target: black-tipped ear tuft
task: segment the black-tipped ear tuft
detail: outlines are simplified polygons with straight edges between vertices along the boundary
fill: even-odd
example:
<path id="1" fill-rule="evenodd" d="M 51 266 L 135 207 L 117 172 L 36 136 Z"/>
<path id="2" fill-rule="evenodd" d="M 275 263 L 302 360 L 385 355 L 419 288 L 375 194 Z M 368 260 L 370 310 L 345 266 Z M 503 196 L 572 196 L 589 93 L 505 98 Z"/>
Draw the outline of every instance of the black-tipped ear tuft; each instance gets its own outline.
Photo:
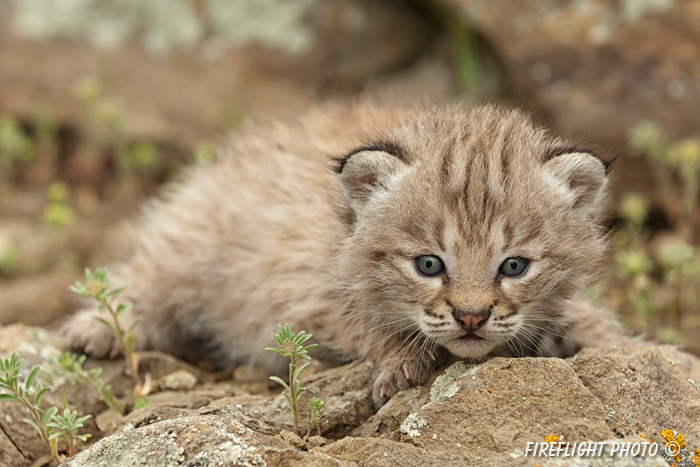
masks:
<path id="1" fill-rule="evenodd" d="M 589 214 L 593 214 L 600 210 L 600 202 L 607 186 L 607 165 L 599 158 L 590 152 L 574 148 L 556 154 L 545 161 L 544 166 L 545 170 L 557 180 L 565 185 L 575 197 L 573 207 Z"/>
<path id="2" fill-rule="evenodd" d="M 576 146 L 558 146 L 550 149 L 545 153 L 543 161 L 546 162 L 562 155 L 576 153 L 583 153 L 588 154 L 601 162 L 604 166 L 606 175 L 609 173 L 609 169 L 612 163 L 619 157 L 619 153 L 611 156 L 597 150 L 593 150 Z"/>
<path id="3" fill-rule="evenodd" d="M 362 208 L 367 201 L 377 190 L 385 188 L 390 178 L 405 167 L 408 161 L 406 154 L 397 144 L 384 142 L 370 144 L 354 150 L 342 157 L 335 159 L 335 171 L 341 183 L 350 207 L 356 212 Z"/>
<path id="4" fill-rule="evenodd" d="M 405 149 L 397 143 L 390 141 L 377 141 L 365 145 L 355 149 L 343 156 L 332 159 L 335 163 L 335 172 L 340 175 L 343 171 L 345 166 L 350 158 L 359 153 L 369 151 L 378 151 L 386 153 L 397 158 L 407 165 L 409 161 Z"/>

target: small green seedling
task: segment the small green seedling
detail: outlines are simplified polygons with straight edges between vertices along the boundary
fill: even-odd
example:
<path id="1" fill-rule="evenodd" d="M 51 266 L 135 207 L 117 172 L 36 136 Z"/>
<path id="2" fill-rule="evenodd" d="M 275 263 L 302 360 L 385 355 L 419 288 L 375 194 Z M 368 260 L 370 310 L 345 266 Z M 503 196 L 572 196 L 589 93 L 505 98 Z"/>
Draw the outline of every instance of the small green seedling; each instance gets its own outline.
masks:
<path id="1" fill-rule="evenodd" d="M 289 392 L 284 394 L 289 404 L 293 414 L 295 433 L 299 434 L 299 423 L 298 402 L 300 395 L 307 389 L 299 386 L 299 377 L 309 364 L 308 362 L 299 367 L 296 366 L 299 359 L 312 360 L 307 351 L 319 345 L 315 344 L 304 347 L 302 344 L 312 337 L 312 334 L 306 334 L 303 330 L 297 335 L 292 332 L 288 323 L 283 326 L 278 324 L 279 329 L 277 334 L 271 333 L 280 347 L 265 349 L 290 358 L 291 362 L 289 366 L 289 385 L 280 378 L 272 375 L 270 379 L 282 385 Z"/>
<path id="2" fill-rule="evenodd" d="M 57 230 L 64 228 L 72 224 L 75 218 L 75 214 L 72 208 L 68 206 L 69 188 L 65 183 L 57 182 L 50 184 L 47 191 L 48 201 L 44 210 L 44 219 L 47 225 Z"/>
<path id="3" fill-rule="evenodd" d="M 142 397 L 137 398 L 134 402 L 133 410 L 137 410 L 146 407 L 150 405 L 150 402 L 148 398 L 142 396 Z"/>
<path id="4" fill-rule="evenodd" d="M 28 161 L 32 160 L 34 156 L 34 145 L 18 122 L 8 117 L 0 116 L 0 185 L 7 183 L 11 172 L 11 168 L 15 160 Z"/>
<path id="5" fill-rule="evenodd" d="M 29 409 L 32 419 L 22 420 L 35 429 L 44 443 L 49 449 L 54 460 L 60 464 L 62 461 L 58 453 L 57 438 L 65 439 L 69 446 L 69 455 L 73 455 L 78 440 L 84 441 L 91 435 L 77 435 L 78 431 L 90 415 L 77 419 L 77 412 L 68 410 L 64 393 L 64 410 L 63 415 L 57 415 L 58 409 L 52 406 L 45 413 L 40 407 L 41 398 L 50 388 L 36 381 L 41 367 L 33 368 L 23 385 L 20 379 L 20 371 L 23 361 L 13 352 L 9 359 L 0 359 L 0 388 L 10 393 L 0 393 L 0 401 L 11 401 L 20 403 Z"/>
<path id="6" fill-rule="evenodd" d="M 307 441 L 311 433 L 312 428 L 315 424 L 317 430 L 318 436 L 321 436 L 321 424 L 322 424 L 325 412 L 324 403 L 322 400 L 316 397 L 313 397 L 310 402 L 310 408 L 311 410 L 308 415 L 309 423 L 308 430 L 305 438 Z"/>
<path id="7" fill-rule="evenodd" d="M 102 323 L 110 329 L 115 337 L 124 355 L 128 369 L 134 381 L 134 396 L 139 397 L 147 395 L 150 391 L 150 376 L 146 375 L 145 383 L 142 383 L 138 373 L 139 361 L 138 355 L 134 351 L 134 341 L 132 331 L 134 327 L 141 319 L 135 319 L 125 331 L 120 321 L 131 308 L 131 304 L 127 302 L 123 303 L 116 303 L 117 296 L 126 289 L 128 285 L 112 288 L 105 269 L 99 267 L 93 275 L 90 269 L 85 269 L 86 283 L 77 282 L 68 288 L 73 292 L 82 296 L 96 300 L 99 304 L 99 312 L 107 311 L 112 319 L 111 323 L 102 317 L 96 316 L 95 319 Z"/>
<path id="8" fill-rule="evenodd" d="M 63 413 L 54 415 L 51 422 L 46 425 L 53 431 L 49 434 L 49 439 L 52 441 L 60 438 L 64 440 L 68 446 L 69 457 L 72 457 L 77 451 L 77 445 L 78 441 L 84 442 L 92 436 L 89 434 L 78 435 L 78 430 L 84 426 L 84 422 L 92 415 L 88 415 L 78 418 L 77 411 L 72 411 L 68 409 L 65 393 L 63 395 Z"/>
<path id="9" fill-rule="evenodd" d="M 86 354 L 79 357 L 70 352 L 66 352 L 57 360 L 63 372 L 69 375 L 72 379 L 73 383 L 88 383 L 95 391 L 100 399 L 108 406 L 124 414 L 124 405 L 118 402 L 115 398 L 111 389 L 111 385 L 105 383 L 100 377 L 103 370 L 99 367 L 87 371 L 82 367 L 86 359 Z"/>

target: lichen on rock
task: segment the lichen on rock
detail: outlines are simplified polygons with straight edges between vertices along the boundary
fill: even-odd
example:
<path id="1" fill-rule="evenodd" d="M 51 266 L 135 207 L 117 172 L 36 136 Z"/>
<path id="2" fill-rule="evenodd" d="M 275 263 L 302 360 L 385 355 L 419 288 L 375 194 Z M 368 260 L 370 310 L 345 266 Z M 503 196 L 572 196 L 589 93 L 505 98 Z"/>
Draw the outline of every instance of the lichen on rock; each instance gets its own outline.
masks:
<path id="1" fill-rule="evenodd" d="M 478 365 L 469 364 L 460 360 L 447 368 L 444 373 L 436 378 L 430 390 L 430 401 L 431 403 L 446 397 L 451 397 L 455 395 L 459 389 L 456 383 L 458 379 L 465 375 L 473 375 L 478 371 L 479 367 Z"/>
<path id="2" fill-rule="evenodd" d="M 411 413 L 402 424 L 400 428 L 401 432 L 411 437 L 417 436 L 421 436 L 420 430 L 428 426 L 428 422 L 423 418 L 416 413 Z"/>

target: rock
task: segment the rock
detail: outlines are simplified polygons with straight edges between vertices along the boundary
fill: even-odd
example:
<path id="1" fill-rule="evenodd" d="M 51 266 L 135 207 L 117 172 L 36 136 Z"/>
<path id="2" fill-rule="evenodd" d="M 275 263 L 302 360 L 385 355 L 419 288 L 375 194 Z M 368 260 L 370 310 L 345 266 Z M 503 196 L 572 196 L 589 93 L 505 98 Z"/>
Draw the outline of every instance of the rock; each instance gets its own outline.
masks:
<path id="1" fill-rule="evenodd" d="M 364 423 L 356 429 L 352 431 L 351 436 L 358 437 L 377 437 L 398 430 L 401 424 L 411 412 L 417 411 L 429 401 L 429 392 L 427 386 L 418 386 L 407 390 L 401 391 L 395 395 L 382 407 Z"/>
<path id="2" fill-rule="evenodd" d="M 337 0 L 269 1 L 264 8 L 254 8 L 255 0 L 228 3 L 203 0 L 191 8 L 189 3 L 169 5 L 146 1 L 149 14 L 140 14 L 139 6 L 117 8 L 119 1 L 108 1 L 95 8 L 78 1 L 60 12 L 22 2 L 22 8 L 0 12 L 0 83 L 0 107 L 7 114 L 32 118 L 39 107 L 51 109 L 60 121 L 79 125 L 86 111 L 74 91 L 85 78 L 97 78 L 109 105 L 120 112 L 128 138 L 163 141 L 188 150 L 203 141 L 215 140 L 252 109 L 258 111 L 293 104 L 302 104 L 330 87 L 354 88 L 374 76 L 403 67 L 421 54 L 432 38 L 435 25 L 427 11 L 405 2 L 374 0 Z M 172 34 L 188 32 L 183 38 Z"/>
<path id="3" fill-rule="evenodd" d="M 8 467 L 23 467 L 29 464 L 28 459 L 26 459 L 14 444 L 1 429 L 0 432 L 0 465 Z"/>
<path id="4" fill-rule="evenodd" d="M 409 443 L 401 442 L 380 438 L 357 438 L 347 437 L 318 450 L 317 451 L 351 465 L 368 465 L 380 467 L 411 466 L 453 466 L 476 465 L 500 465 L 498 464 L 471 464 L 467 458 L 458 453 L 446 451 L 440 451 L 428 452 Z"/>
<path id="5" fill-rule="evenodd" d="M 31 340 L 31 328 L 28 327 L 21 323 L 16 323 L 11 325 L 5 326 L 0 325 L 0 355 L 8 355 L 19 348 L 24 343 Z"/>
<path id="6" fill-rule="evenodd" d="M 577 355 L 571 365 L 581 382 L 600 402 L 613 411 L 614 415 L 609 422 L 610 429 L 618 435 L 629 436 L 643 434 L 657 441 L 660 433 L 667 429 L 675 430 L 683 434 L 687 439 L 700 444 L 700 393 L 689 380 L 690 373 L 679 364 L 669 358 L 659 347 L 647 346 L 626 348 L 597 348 L 585 349 Z M 687 359 L 698 362 L 697 358 L 686 355 Z"/>
<path id="7" fill-rule="evenodd" d="M 549 435 L 564 436 L 567 441 L 601 441 L 609 437 L 604 408 L 596 398 L 583 386 L 570 366 L 562 359 L 529 358 L 513 359 L 495 358 L 469 370 L 452 384 L 454 389 L 444 388 L 435 400 L 409 416 L 401 426 L 401 440 L 431 452 L 451 453 L 471 465 L 500 465 L 514 462 L 509 455 L 517 449 L 524 449 L 528 441 L 542 441 Z"/>
<path id="8" fill-rule="evenodd" d="M 174 390 L 192 390 L 195 386 L 197 382 L 197 377 L 189 371 L 183 370 L 181 369 L 163 376 L 162 383 L 165 389 Z"/>
<path id="9" fill-rule="evenodd" d="M 36 277 L 28 276 L 15 279 L 6 283 L 0 283 L 0 302 L 2 306 L 0 310 L 0 324 L 7 324 L 19 322 L 30 325 L 44 325 L 64 315 L 70 299 L 68 290 L 68 286 L 75 282 L 78 277 L 76 271 L 66 270 L 47 271 Z"/>
<path id="10" fill-rule="evenodd" d="M 122 425 L 124 416 L 121 413 L 114 409 L 108 409 L 95 417 L 95 422 L 97 426 L 104 434 L 108 435 L 113 433 Z"/>
<path id="11" fill-rule="evenodd" d="M 568 457 L 561 456 L 553 458 L 548 462 L 544 463 L 547 467 L 670 467 L 661 455 L 657 455 L 653 457 L 645 456 L 629 456 L 623 457 L 610 455 L 612 446 L 612 443 L 621 443 L 625 442 L 638 443 L 638 439 L 631 438 L 623 439 L 616 438 L 607 440 L 605 448 L 602 452 L 606 453 L 604 456 L 598 457 L 574 456 Z"/>
<path id="12" fill-rule="evenodd" d="M 311 451 L 311 450 L 319 448 L 325 446 L 331 442 L 330 440 L 321 436 L 311 436 L 307 442 L 306 445 L 307 450 Z"/>
<path id="13" fill-rule="evenodd" d="M 29 459 L 36 459 L 45 454 L 49 453 L 48 449 L 31 426 L 23 422 L 23 419 L 31 418 L 30 412 L 26 407 L 14 402 L 0 402 L 0 434 L 4 433 L 8 437 L 15 449 L 19 451 L 24 458 Z"/>
<path id="14" fill-rule="evenodd" d="M 154 393 L 146 396 L 150 406 L 178 408 L 197 409 L 206 406 L 218 396 L 206 390 L 194 390 L 189 392 L 171 391 L 166 391 L 158 393 Z"/>
<path id="15" fill-rule="evenodd" d="M 516 88 L 547 113 L 552 124 L 564 134 L 590 138 L 620 147 L 625 144 L 627 130 L 641 119 L 652 119 L 663 125 L 673 139 L 694 134 L 697 127 L 700 92 L 696 85 L 700 77 L 700 67 L 697 60 L 700 31 L 697 27 L 700 14 L 694 2 L 654 1 L 627 1 L 587 0 L 583 2 L 544 2 L 536 0 L 437 0 L 464 23 L 478 31 L 495 50 Z"/>
<path id="16" fill-rule="evenodd" d="M 298 449 L 302 449 L 305 445 L 304 441 L 297 434 L 287 430 L 282 430 L 279 436 L 286 442 L 290 444 Z"/>
<path id="17" fill-rule="evenodd" d="M 153 406 L 149 406 L 136 410 L 125 416 L 121 420 L 115 431 L 128 430 L 160 422 L 166 420 L 181 418 L 198 413 L 192 409 L 171 407 Z"/>
<path id="18" fill-rule="evenodd" d="M 324 401 L 326 410 L 326 420 L 324 424 L 323 435 L 337 438 L 346 435 L 370 417 L 373 413 L 370 402 L 371 378 L 373 371 L 373 365 L 368 362 L 358 362 L 317 373 L 307 380 L 301 382 L 308 390 L 301 395 L 299 404 L 301 408 L 300 425 L 305 426 L 305 411 L 312 397 L 318 397 Z M 287 401 L 282 393 L 271 400 L 264 400 L 247 404 L 244 408 L 249 415 L 254 418 L 259 418 L 270 425 L 288 430 L 293 432 L 293 422 L 291 412 Z"/>
<path id="19" fill-rule="evenodd" d="M 90 467 L 149 466 L 204 465 L 265 465 L 265 454 L 267 450 L 287 451 L 295 449 L 280 438 L 257 433 L 247 428 L 237 420 L 225 416 L 203 415 L 162 421 L 136 429 L 127 429 L 102 440 L 65 462 L 66 467 L 88 466 Z"/>
<path id="20" fill-rule="evenodd" d="M 262 368 L 257 366 L 247 365 L 241 365 L 236 367 L 233 373 L 233 377 L 236 382 L 241 383 L 252 383 L 264 381 L 268 379 L 269 374 L 266 370 Z"/>
<path id="21" fill-rule="evenodd" d="M 258 396 L 247 394 L 233 383 L 203 376 L 190 391 L 170 390 L 148 395 L 151 405 L 123 416 L 97 405 L 93 391 L 79 397 L 60 378 L 53 381 L 60 389 L 44 398 L 56 406 L 63 389 L 69 396 L 69 405 L 83 415 L 85 406 L 103 411 L 85 426 L 97 442 L 65 463 L 76 466 L 178 466 L 231 464 L 303 466 L 396 465 L 425 465 L 456 466 L 469 465 L 560 466 L 661 466 L 664 459 L 618 458 L 537 457 L 524 454 L 529 443 L 543 443 L 553 435 L 568 443 L 642 441 L 641 436 L 665 446 L 662 430 L 673 430 L 673 437 L 684 436 L 687 446 L 683 462 L 700 447 L 700 391 L 695 384 L 700 360 L 673 347 L 640 345 L 621 348 L 605 347 L 585 349 L 573 358 L 493 358 L 478 365 L 458 362 L 443 370 L 430 384 L 400 392 L 374 415 L 369 407 L 373 364 L 361 362 L 319 371 L 301 382 L 308 390 L 300 399 L 302 433 L 306 433 L 305 405 L 314 396 L 325 400 L 326 418 L 321 436 L 313 436 L 306 443 L 291 431 L 291 413 L 284 395 Z M 46 449 L 30 427 L 20 421 L 28 416 L 22 406 L 4 401 L 0 405 L 0 461 L 5 465 L 25 466 L 47 453 Z M 52 346 L 50 333 L 18 326 L 0 329 L 0 341 L 12 342 L 31 365 L 40 364 L 48 369 L 59 348 Z M 164 376 L 184 369 L 177 360 L 151 354 L 148 368 Z M 123 362 L 102 362 L 123 369 Z"/>
<path id="22" fill-rule="evenodd" d="M 669 467 L 669 465 L 663 458 L 659 457 L 651 459 L 632 457 L 621 458 L 617 457 L 610 459 L 587 458 L 571 457 L 572 458 L 554 459 L 546 464 L 549 467 Z"/>
<path id="23" fill-rule="evenodd" d="M 138 352 L 139 358 L 139 372 L 143 374 L 150 373 L 152 380 L 164 380 L 167 375 L 176 374 L 190 380 L 192 376 L 196 381 L 200 372 L 196 367 L 185 362 L 171 355 L 165 353 L 154 351 L 145 351 L 143 352 Z M 183 371 L 191 374 L 191 377 L 184 376 L 184 373 L 178 372 Z"/>

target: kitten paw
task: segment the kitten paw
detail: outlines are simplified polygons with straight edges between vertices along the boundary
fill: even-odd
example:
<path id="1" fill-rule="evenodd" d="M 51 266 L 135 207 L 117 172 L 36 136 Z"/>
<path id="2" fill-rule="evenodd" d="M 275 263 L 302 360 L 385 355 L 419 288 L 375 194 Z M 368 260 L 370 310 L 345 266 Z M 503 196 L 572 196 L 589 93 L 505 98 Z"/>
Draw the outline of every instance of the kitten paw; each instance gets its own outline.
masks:
<path id="1" fill-rule="evenodd" d="M 110 322 L 110 316 L 106 313 L 99 313 L 95 310 L 84 310 L 73 315 L 60 331 L 68 345 L 74 349 L 91 355 L 97 358 L 103 358 L 107 357 L 114 358 L 120 356 L 122 352 L 113 334 L 109 328 L 94 318 L 98 316 Z"/>
<path id="2" fill-rule="evenodd" d="M 426 351 L 422 356 L 416 356 L 408 361 L 402 356 L 396 356 L 384 362 L 380 368 L 378 374 L 373 383 L 372 398 L 375 410 L 377 410 L 399 391 L 418 385 L 425 383 L 428 379 L 433 371 L 439 367 L 443 360 L 442 356 L 435 353 Z"/>

